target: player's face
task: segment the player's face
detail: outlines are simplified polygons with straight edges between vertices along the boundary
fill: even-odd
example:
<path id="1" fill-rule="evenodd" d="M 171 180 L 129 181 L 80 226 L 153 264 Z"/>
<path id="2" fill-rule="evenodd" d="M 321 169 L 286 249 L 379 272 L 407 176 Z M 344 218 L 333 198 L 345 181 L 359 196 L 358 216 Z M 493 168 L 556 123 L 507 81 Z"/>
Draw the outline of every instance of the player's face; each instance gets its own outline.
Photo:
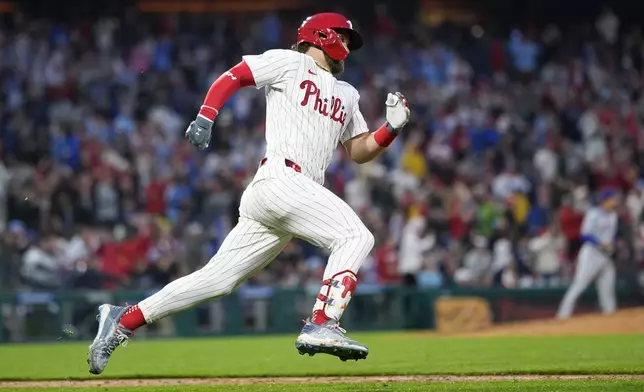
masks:
<path id="1" fill-rule="evenodd" d="M 611 198 L 607 200 L 602 204 L 604 204 L 604 208 L 611 211 L 616 209 L 617 208 L 619 203 L 619 199 L 616 197 L 611 197 Z"/>
<path id="2" fill-rule="evenodd" d="M 343 32 L 340 32 L 339 35 L 343 43 L 348 47 L 349 43 L 349 38 L 347 34 Z"/>

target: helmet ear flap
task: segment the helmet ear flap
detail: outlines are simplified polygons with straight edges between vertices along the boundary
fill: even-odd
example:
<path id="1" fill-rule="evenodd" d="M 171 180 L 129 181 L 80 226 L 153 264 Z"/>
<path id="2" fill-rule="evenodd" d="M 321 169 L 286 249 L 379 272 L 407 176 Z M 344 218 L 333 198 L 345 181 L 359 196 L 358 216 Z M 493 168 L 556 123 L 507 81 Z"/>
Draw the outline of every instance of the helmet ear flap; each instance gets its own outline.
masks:
<path id="1" fill-rule="evenodd" d="M 335 60 L 345 60 L 349 53 L 349 50 L 338 33 L 334 30 L 330 28 L 319 29 L 307 28 L 305 27 L 298 30 L 298 43 L 304 42 L 308 42 L 319 47 L 330 57 Z"/>

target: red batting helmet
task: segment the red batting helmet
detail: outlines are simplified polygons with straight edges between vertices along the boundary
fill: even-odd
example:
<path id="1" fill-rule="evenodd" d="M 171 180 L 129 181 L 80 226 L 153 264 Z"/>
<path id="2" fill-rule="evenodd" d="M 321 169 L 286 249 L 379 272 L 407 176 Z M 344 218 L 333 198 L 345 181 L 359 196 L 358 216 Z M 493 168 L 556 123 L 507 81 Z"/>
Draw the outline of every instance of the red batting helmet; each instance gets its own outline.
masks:
<path id="1" fill-rule="evenodd" d="M 363 40 L 360 34 L 353 28 L 352 24 L 347 18 L 340 14 L 334 13 L 320 13 L 309 17 L 304 21 L 298 30 L 298 36 L 297 43 L 308 42 L 321 48 L 327 55 L 336 60 L 344 60 L 348 55 L 349 51 L 354 51 L 362 47 Z M 337 32 L 342 32 L 347 34 L 349 38 L 349 44 L 345 46 Z"/>

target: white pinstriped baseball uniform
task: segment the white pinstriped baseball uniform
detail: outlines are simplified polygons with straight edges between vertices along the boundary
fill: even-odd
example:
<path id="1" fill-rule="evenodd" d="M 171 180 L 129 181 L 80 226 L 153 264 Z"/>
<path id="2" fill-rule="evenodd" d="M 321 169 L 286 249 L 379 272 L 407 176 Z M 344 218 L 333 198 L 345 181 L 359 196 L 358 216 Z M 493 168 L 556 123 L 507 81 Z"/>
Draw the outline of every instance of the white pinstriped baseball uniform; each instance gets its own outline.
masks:
<path id="1" fill-rule="evenodd" d="M 318 66 L 310 56 L 293 51 L 279 49 L 243 58 L 252 72 L 257 88 L 264 88 L 267 102 L 266 127 L 266 163 L 260 167 L 241 199 L 239 224 L 229 233 L 218 252 L 204 268 L 171 283 L 157 293 L 138 304 L 148 323 L 152 322 L 200 302 L 228 294 L 240 283 L 273 260 L 294 236 L 331 251 L 324 275 L 325 280 L 342 271 L 356 272 L 374 245 L 373 236 L 350 207 L 341 199 L 323 186 L 325 172 L 338 144 L 369 130 L 358 106 L 359 94 L 350 84 L 338 80 L 332 75 Z M 286 165 L 285 160 L 290 160 L 301 167 L 301 173 Z"/>

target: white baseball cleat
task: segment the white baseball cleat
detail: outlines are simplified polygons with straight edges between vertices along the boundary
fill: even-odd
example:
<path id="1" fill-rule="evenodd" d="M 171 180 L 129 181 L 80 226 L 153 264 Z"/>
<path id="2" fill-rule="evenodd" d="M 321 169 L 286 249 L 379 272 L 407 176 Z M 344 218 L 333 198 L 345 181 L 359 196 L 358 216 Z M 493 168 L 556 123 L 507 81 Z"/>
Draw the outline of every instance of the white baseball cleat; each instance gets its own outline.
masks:
<path id="1" fill-rule="evenodd" d="M 361 343 L 350 339 L 345 336 L 346 331 L 340 327 L 336 320 L 330 320 L 323 324 L 319 325 L 314 323 L 308 318 L 299 336 L 296 341 L 296 347 L 301 355 L 308 354 L 312 356 L 318 353 L 322 353 L 332 355 L 339 358 L 343 361 L 365 359 L 369 353 L 369 349 Z"/>
<path id="2" fill-rule="evenodd" d="M 89 368 L 90 373 L 98 375 L 104 370 L 112 354 L 117 347 L 121 345 L 125 346 L 133 332 L 119 325 L 119 321 L 129 308 L 127 307 L 117 306 L 105 304 L 99 307 L 99 312 L 97 318 L 99 325 L 97 334 L 93 342 L 89 347 L 87 364 L 89 364 Z"/>

